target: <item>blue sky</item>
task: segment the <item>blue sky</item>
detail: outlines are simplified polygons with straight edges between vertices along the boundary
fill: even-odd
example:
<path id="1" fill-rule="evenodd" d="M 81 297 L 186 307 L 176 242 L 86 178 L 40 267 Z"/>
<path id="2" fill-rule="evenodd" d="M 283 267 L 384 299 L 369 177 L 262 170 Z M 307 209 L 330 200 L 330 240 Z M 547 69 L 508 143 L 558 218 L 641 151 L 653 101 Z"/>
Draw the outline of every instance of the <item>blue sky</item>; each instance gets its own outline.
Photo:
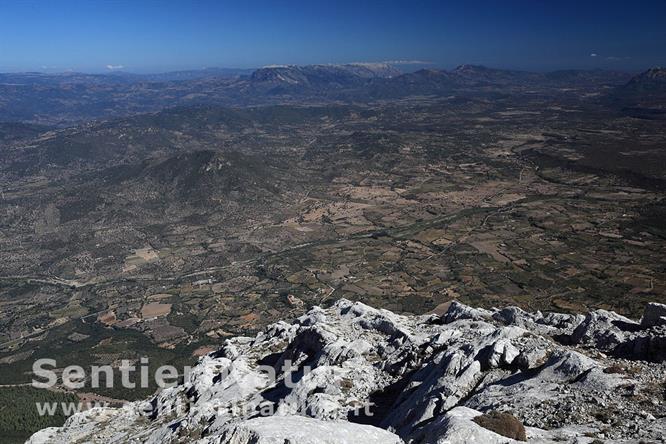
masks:
<path id="1" fill-rule="evenodd" d="M 271 64 L 297 64 L 400 60 L 423 60 L 445 68 L 464 63 L 477 63 L 491 66 L 539 70 L 566 68 L 610 68 L 636 70 L 666 63 L 666 0 L 602 1 L 481 0 L 455 1 L 332 1 L 241 1 L 111 0 L 66 1 L 0 0 L 0 71 L 44 70 L 102 72 L 113 68 L 136 72 L 151 72 L 208 67 L 255 67 Z"/>

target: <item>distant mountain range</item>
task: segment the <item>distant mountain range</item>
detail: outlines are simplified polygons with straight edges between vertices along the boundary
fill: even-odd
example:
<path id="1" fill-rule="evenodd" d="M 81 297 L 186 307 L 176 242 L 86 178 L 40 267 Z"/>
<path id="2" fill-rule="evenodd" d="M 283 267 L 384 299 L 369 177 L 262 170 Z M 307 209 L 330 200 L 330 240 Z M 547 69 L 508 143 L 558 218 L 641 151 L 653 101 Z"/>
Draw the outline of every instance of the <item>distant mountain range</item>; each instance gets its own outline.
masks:
<path id="1" fill-rule="evenodd" d="M 140 74 L 122 71 L 94 74 L 75 72 L 53 73 L 31 72 L 7 73 L 0 73 L 0 84 L 11 85 L 31 85 L 35 84 L 48 85 L 70 84 L 75 83 L 96 84 L 130 83 L 153 82 L 169 82 L 216 78 L 236 78 L 251 75 L 255 69 L 219 68 L 206 68 L 198 70 L 175 71 L 162 73 Z"/>
<path id="2" fill-rule="evenodd" d="M 305 101 L 354 103 L 414 96 L 446 96 L 471 97 L 542 92 L 549 94 L 567 95 L 575 101 L 585 97 L 607 97 L 614 104 L 624 107 L 659 107 L 666 96 L 663 69 L 655 68 L 633 77 L 630 73 L 600 70 L 563 70 L 543 73 L 498 69 L 475 65 L 462 65 L 452 70 L 426 69 L 405 73 L 387 63 L 358 63 L 338 65 L 275 65 L 253 70 L 216 68 L 145 75 L 116 72 L 105 74 L 66 73 L 62 74 L 22 73 L 0 74 L 0 121 L 20 121 L 56 125 L 67 125 L 81 121 L 155 111 L 168 107 L 208 104 L 231 106 L 261 105 Z"/>
<path id="3" fill-rule="evenodd" d="M 634 77 L 627 83 L 619 87 L 613 92 L 612 97 L 614 101 L 622 106 L 632 115 L 646 117 L 666 117 L 666 68 L 660 68 L 656 67 L 648 70 Z"/>
<path id="4" fill-rule="evenodd" d="M 387 87 L 414 89 L 422 89 L 426 92 L 460 87 L 481 86 L 526 86 L 530 85 L 549 86 L 576 86 L 582 84 L 620 84 L 630 79 L 630 74 L 621 72 L 598 70 L 567 70 L 544 73 L 497 69 L 476 65 L 461 65 L 453 70 L 423 69 L 410 73 L 402 73 L 389 65 L 382 64 L 372 65 L 325 65 L 265 67 L 254 72 L 250 78 L 253 83 L 269 83 L 273 85 L 292 85 L 336 88 L 362 86 L 370 88 Z"/>
<path id="5" fill-rule="evenodd" d="M 277 66 L 265 67 L 257 70 L 250 76 L 250 82 L 255 85 L 263 85 L 268 87 L 293 86 L 301 88 L 332 88 L 362 86 L 369 79 L 400 77 L 401 72 L 390 65 L 382 63 L 376 64 L 315 65 L 299 66 Z"/>
<path id="6" fill-rule="evenodd" d="M 117 72 L 106 74 L 107 76 L 119 78 L 124 78 L 133 81 L 163 82 L 193 80 L 211 78 L 233 78 L 252 74 L 255 69 L 229 68 L 206 68 L 197 70 L 187 70 L 148 74 L 138 74 L 121 72 Z"/>

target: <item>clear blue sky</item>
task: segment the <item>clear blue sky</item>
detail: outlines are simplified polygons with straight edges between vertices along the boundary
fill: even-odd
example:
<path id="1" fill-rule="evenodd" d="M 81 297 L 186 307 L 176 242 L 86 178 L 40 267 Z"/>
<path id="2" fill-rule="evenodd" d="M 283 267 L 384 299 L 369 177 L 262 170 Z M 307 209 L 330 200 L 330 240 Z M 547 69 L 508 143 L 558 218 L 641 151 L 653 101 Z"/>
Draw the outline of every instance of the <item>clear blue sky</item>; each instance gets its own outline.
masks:
<path id="1" fill-rule="evenodd" d="M 0 0 L 0 71 L 40 70 L 101 72 L 112 66 L 136 73 L 207 67 L 254 67 L 270 64 L 296 64 L 399 60 L 425 60 L 446 68 L 463 63 L 478 63 L 492 66 L 530 69 L 587 68 L 599 67 L 637 70 L 656 65 L 666 65 L 666 0 L 603 1 L 591 0 L 563 0 L 374 1 L 356 0 L 240 1 L 42 0 Z"/>

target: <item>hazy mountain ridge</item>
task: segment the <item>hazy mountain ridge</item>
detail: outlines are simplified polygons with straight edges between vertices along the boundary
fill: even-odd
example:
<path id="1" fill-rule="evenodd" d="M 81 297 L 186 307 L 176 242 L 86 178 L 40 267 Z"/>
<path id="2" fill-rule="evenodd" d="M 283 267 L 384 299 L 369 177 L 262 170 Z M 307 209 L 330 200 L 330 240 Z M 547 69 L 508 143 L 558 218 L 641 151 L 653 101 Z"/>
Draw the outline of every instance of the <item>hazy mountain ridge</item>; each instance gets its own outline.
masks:
<path id="1" fill-rule="evenodd" d="M 113 117 L 160 110 L 165 107 L 198 104 L 216 104 L 237 106 L 258 105 L 316 100 L 322 102 L 363 102 L 412 96 L 460 94 L 470 96 L 489 94 L 523 93 L 528 90 L 558 90 L 563 93 L 572 88 L 592 88 L 601 93 L 607 86 L 619 85 L 630 79 L 628 74 L 609 71 L 592 71 L 576 70 L 541 73 L 496 69 L 473 65 L 462 65 L 453 70 L 425 69 L 405 74 L 388 64 L 365 64 L 288 66 L 269 66 L 251 72 L 240 70 L 207 70 L 167 73 L 160 75 L 138 75 L 119 72 L 107 74 L 81 74 L 77 73 L 53 74 L 28 73 L 0 74 L 0 120 L 39 122 L 62 125 L 84 120 Z"/>
<path id="2" fill-rule="evenodd" d="M 616 103 L 625 108 L 627 113 L 636 117 L 655 118 L 666 118 L 666 68 L 660 68 L 656 67 L 648 70 L 633 77 L 629 82 L 614 89 L 610 96 L 611 100 Z"/>

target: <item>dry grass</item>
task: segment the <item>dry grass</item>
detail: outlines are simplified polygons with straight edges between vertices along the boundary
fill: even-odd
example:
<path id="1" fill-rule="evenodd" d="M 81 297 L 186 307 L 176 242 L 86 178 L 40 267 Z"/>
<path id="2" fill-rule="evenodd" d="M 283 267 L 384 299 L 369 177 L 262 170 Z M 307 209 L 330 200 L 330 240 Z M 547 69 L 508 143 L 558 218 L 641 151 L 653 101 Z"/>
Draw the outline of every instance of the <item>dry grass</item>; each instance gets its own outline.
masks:
<path id="1" fill-rule="evenodd" d="M 514 416 L 508 413 L 492 411 L 474 418 L 474 422 L 485 428 L 503 436 L 520 441 L 527 441 L 526 432 L 522 423 Z"/>

